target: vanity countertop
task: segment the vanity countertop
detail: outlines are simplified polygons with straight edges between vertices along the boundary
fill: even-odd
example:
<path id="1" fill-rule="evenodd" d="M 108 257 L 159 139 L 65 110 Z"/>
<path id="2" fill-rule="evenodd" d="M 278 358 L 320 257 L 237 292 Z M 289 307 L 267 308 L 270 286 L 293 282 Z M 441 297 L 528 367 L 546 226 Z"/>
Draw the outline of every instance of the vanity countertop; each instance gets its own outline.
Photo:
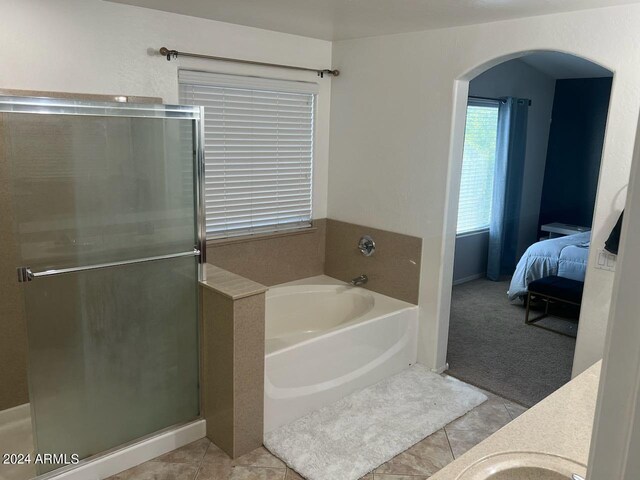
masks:
<path id="1" fill-rule="evenodd" d="M 430 480 L 456 480 L 466 468 L 484 458 L 502 452 L 540 452 L 564 457 L 586 465 L 588 460 L 590 443 L 594 419 L 601 364 L 599 362 L 546 398 L 431 477 Z"/>

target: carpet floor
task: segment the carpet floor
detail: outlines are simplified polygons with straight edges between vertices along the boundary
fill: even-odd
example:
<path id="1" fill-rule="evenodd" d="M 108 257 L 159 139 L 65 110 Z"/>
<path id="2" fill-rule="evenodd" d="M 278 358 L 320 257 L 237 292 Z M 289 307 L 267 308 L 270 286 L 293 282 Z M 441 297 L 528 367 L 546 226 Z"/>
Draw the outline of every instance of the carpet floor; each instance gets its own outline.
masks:
<path id="1" fill-rule="evenodd" d="M 525 406 L 530 407 L 537 403 L 570 380 L 575 346 L 575 339 L 539 328 L 524 323 L 525 310 L 521 304 L 510 303 L 507 298 L 508 282 L 492 282 L 484 278 L 453 287 L 448 348 L 449 369 L 446 373 Z M 539 323 L 575 334 L 577 321 L 550 317 Z"/>
<path id="2" fill-rule="evenodd" d="M 453 378 L 438 375 L 417 364 L 408 369 L 266 434 L 264 441 L 265 447 L 308 480 L 357 480 L 488 399 L 483 393 Z"/>

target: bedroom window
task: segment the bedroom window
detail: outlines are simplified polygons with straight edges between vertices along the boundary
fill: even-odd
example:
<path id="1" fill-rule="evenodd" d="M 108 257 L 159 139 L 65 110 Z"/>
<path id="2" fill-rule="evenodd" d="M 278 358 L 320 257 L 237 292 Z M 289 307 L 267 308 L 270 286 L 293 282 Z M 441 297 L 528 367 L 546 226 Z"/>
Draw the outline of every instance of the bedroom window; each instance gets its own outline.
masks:
<path id="1" fill-rule="evenodd" d="M 179 94 L 181 104 L 204 106 L 205 176 L 205 202 L 207 239 L 214 239 L 274 232 L 310 227 L 312 216 L 312 179 L 316 84 L 180 70 L 179 75 Z"/>
<path id="2" fill-rule="evenodd" d="M 463 159 L 459 200 L 457 228 L 457 234 L 464 234 L 488 229 L 490 223 L 496 153 L 496 145 L 499 105 L 497 101 L 470 100 L 467 109 Z"/>

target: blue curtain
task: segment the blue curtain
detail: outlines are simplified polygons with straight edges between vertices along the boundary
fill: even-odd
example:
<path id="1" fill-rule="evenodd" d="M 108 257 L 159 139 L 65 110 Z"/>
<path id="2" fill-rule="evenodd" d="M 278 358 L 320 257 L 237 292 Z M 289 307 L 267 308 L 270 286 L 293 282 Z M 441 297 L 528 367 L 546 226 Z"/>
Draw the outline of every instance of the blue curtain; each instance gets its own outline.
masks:
<path id="1" fill-rule="evenodd" d="M 520 216 L 521 198 L 526 147 L 526 137 L 529 100 L 508 97 L 500 104 L 498 118 L 498 125 L 494 183 L 491 218 L 489 236 L 489 246 L 487 272 L 487 276 L 490 280 L 499 281 L 506 275 L 510 275 L 514 272 L 517 261 L 516 254 Z"/>

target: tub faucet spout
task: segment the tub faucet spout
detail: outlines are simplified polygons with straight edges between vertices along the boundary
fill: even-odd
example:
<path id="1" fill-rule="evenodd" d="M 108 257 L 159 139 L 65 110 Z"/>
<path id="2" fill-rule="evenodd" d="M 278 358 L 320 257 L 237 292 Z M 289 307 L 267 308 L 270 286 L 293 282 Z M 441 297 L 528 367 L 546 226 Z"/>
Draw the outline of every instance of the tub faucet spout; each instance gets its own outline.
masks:
<path id="1" fill-rule="evenodd" d="M 350 283 L 354 286 L 360 286 L 365 284 L 369 281 L 367 275 L 363 274 L 359 276 L 352 279 Z"/>

